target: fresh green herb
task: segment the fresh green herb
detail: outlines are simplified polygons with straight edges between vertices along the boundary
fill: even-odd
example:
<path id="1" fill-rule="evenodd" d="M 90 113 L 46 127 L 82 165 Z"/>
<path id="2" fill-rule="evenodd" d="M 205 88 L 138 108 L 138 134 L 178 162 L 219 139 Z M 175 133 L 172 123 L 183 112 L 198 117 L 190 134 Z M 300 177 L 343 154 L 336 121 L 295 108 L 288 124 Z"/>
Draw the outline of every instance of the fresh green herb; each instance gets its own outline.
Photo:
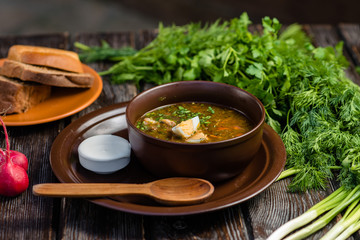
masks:
<path id="1" fill-rule="evenodd" d="M 261 33 L 249 31 L 250 21 L 246 12 L 239 17 L 232 20 L 203 25 L 196 23 L 180 26 L 165 27 L 160 23 L 158 36 L 148 45 L 133 55 L 123 58 L 101 75 L 109 74 L 115 83 L 132 81 L 139 85 L 140 81 L 158 84 L 162 84 L 174 81 L 200 79 L 226 83 L 245 89 L 259 98 L 265 106 L 267 123 L 280 134 L 285 144 L 288 156 L 287 167 L 298 170 L 292 184 L 288 187 L 293 191 L 302 191 L 313 188 L 322 189 L 326 187 L 329 179 L 333 178 L 333 170 L 340 168 L 340 182 L 350 188 L 360 184 L 360 160 L 358 156 L 360 152 L 360 115 L 360 91 L 358 86 L 353 83 L 345 76 L 344 69 L 349 65 L 342 53 L 343 44 L 340 42 L 336 47 L 314 47 L 299 25 L 291 25 L 280 34 L 281 25 L 277 19 L 264 18 L 262 22 L 263 29 Z"/>
<path id="2" fill-rule="evenodd" d="M 212 107 L 209 106 L 207 110 L 209 112 L 213 114 L 215 113 L 215 112 Z"/>
<path id="3" fill-rule="evenodd" d="M 176 81 L 201 79 L 234 85 L 250 92 L 259 98 L 265 106 L 267 123 L 280 134 L 287 151 L 287 168 L 281 176 L 295 175 L 289 187 L 290 191 L 304 191 L 310 189 L 326 189 L 329 179 L 334 179 L 334 170 L 340 182 L 342 194 L 349 196 L 350 202 L 341 203 L 342 199 L 335 197 L 335 204 L 325 210 L 330 212 L 325 221 L 321 220 L 321 224 L 314 229 L 326 225 L 333 216 L 356 200 L 353 196 L 358 196 L 360 181 L 360 88 L 346 77 L 344 69 L 348 67 L 348 63 L 342 52 L 343 45 L 342 41 L 333 47 L 315 47 L 299 25 L 291 25 L 280 33 L 281 25 L 277 19 L 264 18 L 262 22 L 262 33 L 249 31 L 250 20 L 245 12 L 238 18 L 220 23 L 220 21 L 203 26 L 193 23 L 186 25 L 165 27 L 159 24 L 159 34 L 150 44 L 133 55 L 121 59 L 101 75 L 110 74 L 113 82 L 118 83 L 129 81 L 136 83 L 145 82 L 160 84 Z M 360 217 L 351 222 L 358 227 Z"/>
<path id="4" fill-rule="evenodd" d="M 143 131 L 147 130 L 149 128 L 142 122 L 138 122 L 136 126 L 136 128 L 137 128 Z"/>
<path id="5" fill-rule="evenodd" d="M 210 124 L 210 121 L 207 120 L 211 119 L 212 116 L 208 115 L 206 116 L 201 116 L 200 119 L 200 124 L 202 124 L 206 125 Z"/>
<path id="6" fill-rule="evenodd" d="M 179 117 L 181 120 L 179 121 L 184 121 L 186 120 L 194 117 L 197 116 L 197 113 L 195 113 L 182 106 L 178 106 L 178 109 L 173 112 L 172 115 Z"/>
<path id="7" fill-rule="evenodd" d="M 106 41 L 102 40 L 101 42 L 101 46 L 98 46 L 90 47 L 86 45 L 79 42 L 74 42 L 74 46 L 82 51 L 79 53 L 79 57 L 81 61 L 87 63 L 97 61 L 106 60 L 117 61 L 122 58 L 121 57 L 134 55 L 137 51 L 134 49 L 130 47 L 124 47 L 117 49 L 112 48 Z"/>

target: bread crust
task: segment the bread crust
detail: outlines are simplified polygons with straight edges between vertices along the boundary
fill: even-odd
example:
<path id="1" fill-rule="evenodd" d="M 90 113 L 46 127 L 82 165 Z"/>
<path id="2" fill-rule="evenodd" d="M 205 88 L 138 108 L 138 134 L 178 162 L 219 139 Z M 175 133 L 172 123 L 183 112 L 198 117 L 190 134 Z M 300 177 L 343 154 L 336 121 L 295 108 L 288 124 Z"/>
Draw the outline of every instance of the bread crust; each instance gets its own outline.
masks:
<path id="1" fill-rule="evenodd" d="M 50 67 L 67 71 L 79 73 L 83 73 L 83 70 L 78 54 L 74 52 L 65 50 L 52 48 L 35 46 L 17 45 L 13 45 L 9 50 L 8 55 L 8 59 L 17 61 L 28 64 Z"/>
<path id="2" fill-rule="evenodd" d="M 90 88 L 92 85 L 95 77 L 90 74 L 86 73 L 73 73 L 61 71 L 50 69 L 43 67 L 26 64 L 11 60 L 6 59 L 4 62 L 0 72 L 3 75 L 12 78 L 17 78 L 24 81 L 31 81 L 40 83 L 46 85 L 61 87 Z"/>
<path id="3" fill-rule="evenodd" d="M 35 83 L 28 83 L 8 78 L 0 75 L 0 114 L 6 114 L 21 113 L 25 112 L 34 106 L 45 100 L 49 98 L 51 93 L 51 86 L 48 86 Z"/>

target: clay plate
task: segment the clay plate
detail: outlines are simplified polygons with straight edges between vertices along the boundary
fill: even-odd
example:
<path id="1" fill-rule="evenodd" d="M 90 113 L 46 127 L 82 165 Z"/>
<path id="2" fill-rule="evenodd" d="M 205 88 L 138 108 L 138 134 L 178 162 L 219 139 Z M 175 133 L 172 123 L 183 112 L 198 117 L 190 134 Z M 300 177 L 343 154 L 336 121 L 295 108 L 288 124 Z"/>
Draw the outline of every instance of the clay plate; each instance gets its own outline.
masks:
<path id="1" fill-rule="evenodd" d="M 40 124 L 58 120 L 70 116 L 82 110 L 87 107 L 97 99 L 101 93 L 103 86 L 102 80 L 95 70 L 86 65 L 83 64 L 84 73 L 90 73 L 95 77 L 94 82 L 91 88 L 87 89 L 65 88 L 53 87 L 50 98 L 43 102 L 35 106 L 26 112 L 24 113 L 7 115 L 2 118 L 7 126 L 20 126 Z M 2 66 L 5 59 L 0 59 L 0 67 Z"/>
<path id="2" fill-rule="evenodd" d="M 286 161 L 286 154 L 284 145 L 281 139 L 272 128 L 265 124 L 262 145 L 259 151 L 253 160 L 243 172 L 230 180 L 215 184 L 215 191 L 212 197 L 205 202 L 200 204 L 188 206 L 177 206 L 171 207 L 161 205 L 152 200 L 145 197 L 134 196 L 88 199 L 89 201 L 102 206 L 113 209 L 137 214 L 150 215 L 186 215 L 195 214 L 213 211 L 225 208 L 245 201 L 255 196 L 264 190 L 275 181 L 283 169 Z M 108 175 L 104 175 L 96 174 L 81 167 L 78 160 L 77 147 L 84 139 L 97 134 L 113 134 L 127 138 L 127 127 L 125 119 L 125 110 L 128 103 L 119 103 L 92 112 L 80 118 L 73 122 L 58 135 L 53 144 L 50 155 L 50 162 L 53 170 L 60 182 L 70 183 L 95 182 L 143 183 L 157 179 L 145 170 L 144 170 L 132 153 L 130 164 L 125 168 L 115 173 Z"/>

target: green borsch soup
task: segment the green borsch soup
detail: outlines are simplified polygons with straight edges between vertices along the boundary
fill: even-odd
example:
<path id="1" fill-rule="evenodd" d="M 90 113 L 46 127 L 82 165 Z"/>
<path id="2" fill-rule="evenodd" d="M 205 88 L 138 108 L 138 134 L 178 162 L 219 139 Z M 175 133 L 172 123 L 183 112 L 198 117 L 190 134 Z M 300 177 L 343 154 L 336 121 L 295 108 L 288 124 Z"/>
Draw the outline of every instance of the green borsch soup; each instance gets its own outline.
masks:
<path id="1" fill-rule="evenodd" d="M 136 122 L 136 127 L 148 135 L 164 140 L 185 143 L 202 143 L 222 141 L 240 136 L 246 133 L 252 129 L 254 125 L 245 115 L 236 110 L 208 103 L 196 102 L 184 102 L 175 104 L 163 106 L 146 113 Z"/>

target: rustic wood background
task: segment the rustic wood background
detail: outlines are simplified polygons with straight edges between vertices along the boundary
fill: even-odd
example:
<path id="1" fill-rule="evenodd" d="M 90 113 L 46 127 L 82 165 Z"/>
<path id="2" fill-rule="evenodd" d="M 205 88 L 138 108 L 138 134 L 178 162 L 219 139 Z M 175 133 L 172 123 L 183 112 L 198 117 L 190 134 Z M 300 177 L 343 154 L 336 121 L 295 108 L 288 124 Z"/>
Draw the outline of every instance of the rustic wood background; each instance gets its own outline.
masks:
<path id="1" fill-rule="evenodd" d="M 281 23 L 288 24 L 294 23 L 309 24 L 321 24 L 356 23 L 360 23 L 360 15 L 358 9 L 360 9 L 360 1 L 354 0 L 343 1 L 333 0 L 320 0 L 316 1 L 310 0 L 304 0 L 300 1 L 296 0 L 236 0 L 172 0 L 167 1 L 157 0 L 112 0 L 124 6 L 134 10 L 142 14 L 162 21 L 169 24 L 173 23 L 180 24 L 184 24 L 190 21 L 213 21 L 219 18 L 229 19 L 239 16 L 243 11 L 247 12 L 254 23 L 261 23 L 261 19 L 265 16 L 275 17 L 279 19 Z"/>

